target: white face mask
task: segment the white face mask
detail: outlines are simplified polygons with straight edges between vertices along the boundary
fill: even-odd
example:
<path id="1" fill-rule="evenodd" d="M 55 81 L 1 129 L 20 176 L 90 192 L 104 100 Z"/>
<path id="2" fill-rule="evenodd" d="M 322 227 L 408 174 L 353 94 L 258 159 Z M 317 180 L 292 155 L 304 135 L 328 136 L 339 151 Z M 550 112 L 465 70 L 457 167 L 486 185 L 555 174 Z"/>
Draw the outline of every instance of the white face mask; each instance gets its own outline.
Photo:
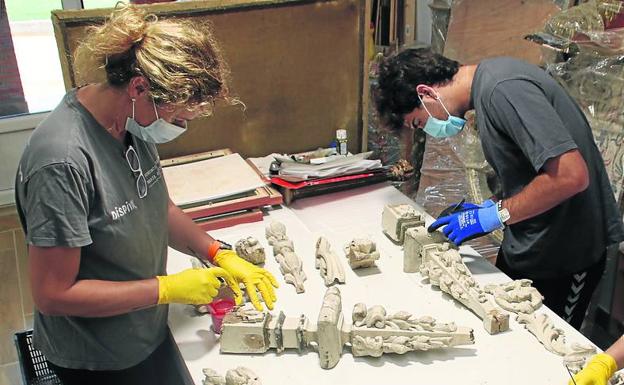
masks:
<path id="1" fill-rule="evenodd" d="M 137 137 L 147 142 L 155 143 L 159 144 L 168 142 L 173 140 L 185 132 L 187 128 L 186 121 L 184 127 L 181 127 L 166 121 L 159 117 L 154 101 L 152 101 L 157 119 L 147 126 L 141 126 L 135 119 L 135 99 L 132 99 L 132 108 L 133 116 L 126 119 L 125 129 Z"/>

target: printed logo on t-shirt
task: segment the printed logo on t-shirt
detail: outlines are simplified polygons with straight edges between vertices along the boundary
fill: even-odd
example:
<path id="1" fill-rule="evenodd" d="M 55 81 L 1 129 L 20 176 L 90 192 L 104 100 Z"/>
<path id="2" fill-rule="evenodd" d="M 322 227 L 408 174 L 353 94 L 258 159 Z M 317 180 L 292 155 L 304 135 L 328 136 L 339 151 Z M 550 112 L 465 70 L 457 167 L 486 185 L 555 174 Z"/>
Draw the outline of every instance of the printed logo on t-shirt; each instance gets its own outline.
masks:
<path id="1" fill-rule="evenodd" d="M 113 220 L 117 220 L 137 209 L 138 209 L 137 205 L 134 202 L 134 200 L 130 200 L 119 206 L 117 206 L 111 211 L 111 215 Z"/>
<path id="2" fill-rule="evenodd" d="M 150 188 L 156 184 L 162 177 L 162 172 L 160 166 L 161 165 L 157 162 L 149 169 L 145 172 L 145 176 L 147 183 Z"/>

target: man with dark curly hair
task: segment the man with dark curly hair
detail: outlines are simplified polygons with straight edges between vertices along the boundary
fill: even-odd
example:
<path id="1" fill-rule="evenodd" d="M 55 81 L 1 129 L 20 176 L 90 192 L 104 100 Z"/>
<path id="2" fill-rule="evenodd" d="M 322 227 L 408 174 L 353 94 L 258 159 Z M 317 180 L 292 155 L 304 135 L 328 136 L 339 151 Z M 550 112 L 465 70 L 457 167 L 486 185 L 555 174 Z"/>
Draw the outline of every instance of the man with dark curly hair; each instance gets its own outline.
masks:
<path id="1" fill-rule="evenodd" d="M 480 204 L 463 203 L 456 212 L 438 219 L 429 227 L 430 232 L 442 227 L 444 233 L 455 245 L 504 227 L 504 238 L 497 260 L 497 266 L 513 279 L 530 278 L 546 299 L 544 303 L 578 330 L 581 326 L 587 306 L 604 269 L 606 248 L 624 240 L 624 229 L 601 156 L 594 142 L 590 126 L 578 105 L 552 77 L 538 67 L 516 59 L 504 57 L 486 59 L 475 65 L 464 65 L 435 53 L 428 48 L 406 50 L 384 60 L 380 67 L 378 84 L 374 90 L 374 102 L 382 120 L 396 128 L 422 129 L 429 135 L 440 138 L 454 135 L 460 132 L 465 122 L 463 116 L 469 109 L 475 109 L 477 126 L 485 157 L 501 179 L 502 195 L 497 202 L 488 200 Z"/>

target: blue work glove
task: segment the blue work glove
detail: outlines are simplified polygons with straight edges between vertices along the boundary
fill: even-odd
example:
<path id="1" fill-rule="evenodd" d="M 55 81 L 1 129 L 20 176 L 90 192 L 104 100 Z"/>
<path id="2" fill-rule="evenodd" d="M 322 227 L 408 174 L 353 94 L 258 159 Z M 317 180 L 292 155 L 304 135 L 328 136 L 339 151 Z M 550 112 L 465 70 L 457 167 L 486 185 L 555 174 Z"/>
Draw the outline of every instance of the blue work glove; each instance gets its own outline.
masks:
<path id="1" fill-rule="evenodd" d="M 451 204 L 441 212 L 438 216 L 438 218 L 439 218 L 463 211 L 467 211 L 466 210 L 479 208 L 481 206 L 471 203 L 466 203 L 464 198 L 460 202 Z"/>
<path id="2" fill-rule="evenodd" d="M 480 205 L 475 205 L 468 203 L 462 203 L 462 211 L 456 211 L 455 213 L 438 218 L 433 224 L 429 226 L 428 231 L 432 232 L 443 226 L 443 233 L 457 246 L 461 245 L 464 241 L 485 235 L 504 226 L 499 216 L 496 203 L 491 200 L 487 200 Z M 463 210 L 464 205 L 468 208 Z"/>

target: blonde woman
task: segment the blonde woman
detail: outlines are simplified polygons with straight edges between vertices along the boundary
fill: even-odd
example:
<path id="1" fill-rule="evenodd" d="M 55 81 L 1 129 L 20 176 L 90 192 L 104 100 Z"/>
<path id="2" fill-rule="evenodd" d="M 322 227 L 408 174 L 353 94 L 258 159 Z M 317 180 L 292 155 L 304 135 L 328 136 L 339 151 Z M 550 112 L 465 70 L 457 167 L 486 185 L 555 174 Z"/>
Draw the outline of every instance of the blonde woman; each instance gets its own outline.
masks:
<path id="1" fill-rule="evenodd" d="M 250 300 L 261 311 L 258 291 L 268 308 L 273 308 L 277 283 L 270 273 L 241 259 L 224 244 L 204 233 L 170 201 L 163 177 L 155 144 L 172 140 L 184 132 L 188 121 L 210 113 L 215 101 L 237 102 L 228 93 L 226 65 L 208 28 L 179 20 L 160 20 L 133 5 L 118 7 L 102 26 L 91 28 L 75 54 L 76 68 L 85 75 L 104 66 L 108 81 L 97 84 L 89 84 L 69 92 L 55 110 L 34 131 L 21 159 L 16 180 L 17 207 L 29 246 L 31 288 L 35 304 L 34 346 L 42 351 L 65 384 L 191 384 L 192 380 L 167 327 L 168 303 L 203 304 L 211 302 L 223 280 L 241 297 L 239 282 L 244 284 Z M 217 267 L 185 271 L 167 277 L 165 268 L 167 246 L 204 258 Z"/>

